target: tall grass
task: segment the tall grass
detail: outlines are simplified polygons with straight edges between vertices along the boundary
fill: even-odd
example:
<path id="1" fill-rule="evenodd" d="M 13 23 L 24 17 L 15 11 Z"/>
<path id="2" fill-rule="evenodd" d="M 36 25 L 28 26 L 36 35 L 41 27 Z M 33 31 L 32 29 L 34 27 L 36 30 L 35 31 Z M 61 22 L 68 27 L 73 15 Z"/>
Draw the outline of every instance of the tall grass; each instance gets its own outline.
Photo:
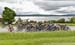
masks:
<path id="1" fill-rule="evenodd" d="M 75 41 L 75 31 L 56 31 L 52 32 L 15 32 L 9 33 L 11 32 L 4 33 L 0 33 L 0 45 L 41 45 L 55 43 L 74 43 Z"/>

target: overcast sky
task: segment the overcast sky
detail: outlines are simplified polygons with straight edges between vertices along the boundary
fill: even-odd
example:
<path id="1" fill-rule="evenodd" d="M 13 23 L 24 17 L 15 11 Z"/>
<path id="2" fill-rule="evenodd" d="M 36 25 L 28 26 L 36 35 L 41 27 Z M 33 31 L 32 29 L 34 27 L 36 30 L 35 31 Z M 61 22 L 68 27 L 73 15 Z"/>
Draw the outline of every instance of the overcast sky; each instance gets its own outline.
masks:
<path id="1" fill-rule="evenodd" d="M 61 1 L 57 0 L 0 0 L 0 14 L 2 14 L 2 12 L 4 8 L 4 7 L 8 7 L 12 9 L 18 14 L 23 14 L 21 15 L 28 14 L 50 14 L 53 15 L 51 14 L 56 15 L 71 14 L 75 14 L 75 1 L 73 0 L 59 0 Z"/>

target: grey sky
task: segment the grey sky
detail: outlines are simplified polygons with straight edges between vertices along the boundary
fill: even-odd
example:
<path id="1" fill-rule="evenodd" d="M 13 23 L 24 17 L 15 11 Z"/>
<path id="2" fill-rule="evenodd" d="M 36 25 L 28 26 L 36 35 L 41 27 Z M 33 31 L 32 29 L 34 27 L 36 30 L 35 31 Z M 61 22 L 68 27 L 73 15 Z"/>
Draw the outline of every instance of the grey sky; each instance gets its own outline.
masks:
<path id="1" fill-rule="evenodd" d="M 58 15 L 62 14 L 73 13 L 75 13 L 75 1 L 73 0 L 0 0 L 1 1 L 0 4 L 0 11 L 1 9 L 0 14 L 5 6 L 6 6 L 16 11 L 17 14 L 26 14 L 24 13 L 29 14 L 34 14 L 32 13 L 37 14 L 60 14 Z M 71 8 L 72 8 L 72 9 L 71 10 Z M 68 9 L 70 10 L 67 10 Z"/>
<path id="2" fill-rule="evenodd" d="M 48 1 L 44 2 L 36 2 L 37 5 L 41 5 L 39 6 L 45 9 L 49 9 L 47 10 L 52 9 L 50 10 L 56 9 L 60 7 L 71 6 L 75 6 L 75 2 L 73 1 Z"/>

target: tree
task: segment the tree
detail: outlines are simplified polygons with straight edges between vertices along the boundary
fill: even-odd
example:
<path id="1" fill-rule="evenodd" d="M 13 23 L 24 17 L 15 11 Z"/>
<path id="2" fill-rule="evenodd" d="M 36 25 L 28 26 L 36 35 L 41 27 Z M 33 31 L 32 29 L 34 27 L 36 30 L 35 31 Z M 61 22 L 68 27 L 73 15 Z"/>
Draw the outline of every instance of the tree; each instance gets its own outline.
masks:
<path id="1" fill-rule="evenodd" d="M 38 25 L 41 25 L 42 24 L 41 20 L 39 23 L 38 21 Z"/>
<path id="2" fill-rule="evenodd" d="M 36 21 L 30 20 L 32 21 L 28 21 L 31 23 L 38 23 Z"/>
<path id="3" fill-rule="evenodd" d="M 23 23 L 23 20 L 20 18 L 18 18 L 17 23 Z"/>
<path id="4" fill-rule="evenodd" d="M 8 24 L 12 24 L 13 21 L 15 21 L 15 17 L 16 15 L 15 11 L 7 7 L 5 7 L 2 15 L 4 24 L 6 21 Z"/>
<path id="5" fill-rule="evenodd" d="M 75 23 L 75 17 L 73 17 L 70 19 L 70 23 Z"/>
<path id="6" fill-rule="evenodd" d="M 50 23 L 56 23 L 56 20 L 51 20 Z"/>
<path id="7" fill-rule="evenodd" d="M 65 19 L 63 18 L 58 20 L 57 19 L 57 23 L 65 23 Z"/>

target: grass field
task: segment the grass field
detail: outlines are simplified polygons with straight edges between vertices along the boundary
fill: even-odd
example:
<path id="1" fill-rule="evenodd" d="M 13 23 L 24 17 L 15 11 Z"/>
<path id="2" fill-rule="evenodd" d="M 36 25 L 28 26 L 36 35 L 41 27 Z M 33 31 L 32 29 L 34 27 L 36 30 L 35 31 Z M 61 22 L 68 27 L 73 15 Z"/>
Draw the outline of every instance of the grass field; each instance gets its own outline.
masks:
<path id="1" fill-rule="evenodd" d="M 65 24 L 69 26 L 75 26 L 75 23 L 55 23 L 58 24 Z"/>
<path id="2" fill-rule="evenodd" d="M 15 32 L 9 33 L 11 32 L 4 33 L 0 33 L 0 45 L 75 45 L 75 31 L 55 31 L 53 32 Z"/>

